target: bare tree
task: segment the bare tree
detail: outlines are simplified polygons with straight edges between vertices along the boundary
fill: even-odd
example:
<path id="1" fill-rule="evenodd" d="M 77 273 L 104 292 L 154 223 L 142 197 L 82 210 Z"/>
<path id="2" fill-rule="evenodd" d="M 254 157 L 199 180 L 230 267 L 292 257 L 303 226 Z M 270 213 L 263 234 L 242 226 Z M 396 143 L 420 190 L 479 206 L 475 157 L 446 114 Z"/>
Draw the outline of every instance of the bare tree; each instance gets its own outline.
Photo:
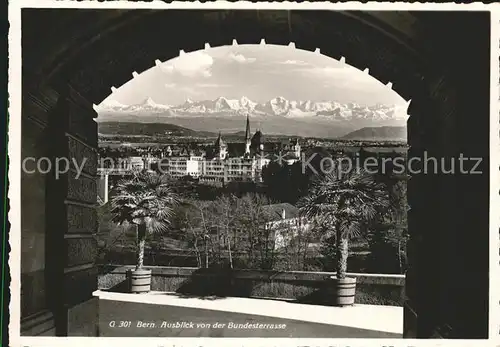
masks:
<path id="1" fill-rule="evenodd" d="M 203 233 L 197 220 L 193 209 L 188 207 L 185 207 L 177 213 L 178 217 L 178 224 L 177 226 L 184 235 L 190 245 L 192 245 L 193 249 L 196 259 L 198 267 L 202 267 L 202 252 L 200 249 L 200 244 L 203 239 Z"/>
<path id="2" fill-rule="evenodd" d="M 270 201 L 258 195 L 246 195 L 239 199 L 236 212 L 237 216 L 236 224 L 238 225 L 239 230 L 247 236 L 242 239 L 242 246 L 247 251 L 249 259 L 249 265 L 253 267 L 258 267 L 267 269 L 272 267 L 275 259 L 274 233 L 272 220 L 264 208 Z"/>
<path id="3" fill-rule="evenodd" d="M 218 230 L 222 231 L 223 235 L 221 244 L 226 245 L 229 258 L 230 269 L 234 268 L 233 267 L 233 256 L 232 252 L 233 248 L 231 244 L 234 240 L 238 229 L 235 222 L 237 218 L 236 203 L 236 198 L 233 195 L 229 196 L 223 196 L 218 198 L 214 203 L 214 216 L 213 220 Z"/>
<path id="4" fill-rule="evenodd" d="M 193 248 L 192 250 L 195 255 L 198 267 L 209 267 L 209 254 L 210 230 L 209 213 L 207 203 L 202 201 L 184 200 L 183 204 L 177 212 L 178 222 L 177 228 L 184 234 L 189 243 Z M 203 253 L 205 258 L 202 262 L 202 257 Z"/>

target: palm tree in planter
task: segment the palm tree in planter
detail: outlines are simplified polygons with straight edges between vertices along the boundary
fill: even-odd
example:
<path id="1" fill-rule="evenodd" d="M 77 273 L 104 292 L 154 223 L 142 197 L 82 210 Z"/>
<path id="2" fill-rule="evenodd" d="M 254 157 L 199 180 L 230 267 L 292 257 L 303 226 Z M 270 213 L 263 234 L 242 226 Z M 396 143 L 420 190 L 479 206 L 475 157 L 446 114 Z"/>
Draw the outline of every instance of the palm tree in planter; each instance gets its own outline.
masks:
<path id="1" fill-rule="evenodd" d="M 136 226 L 137 234 L 137 264 L 135 270 L 130 270 L 128 274 L 130 281 L 130 288 L 131 292 L 141 293 L 150 291 L 151 283 L 151 270 L 143 269 L 146 235 L 150 233 L 163 232 L 167 231 L 174 213 L 174 209 L 179 200 L 177 194 L 172 191 L 165 176 L 152 172 L 141 172 L 135 174 L 133 178 L 119 182 L 115 189 L 111 202 L 113 218 L 112 220 L 119 224 L 128 223 Z"/>
<path id="2" fill-rule="evenodd" d="M 336 275 L 330 278 L 334 288 L 334 304 L 339 306 L 354 305 L 356 278 L 346 277 L 349 246 L 349 239 L 358 236 L 365 230 L 367 225 L 377 214 L 379 210 L 389 205 L 388 194 L 383 184 L 375 182 L 373 176 L 360 169 L 342 170 L 338 168 L 332 172 L 320 177 L 313 183 L 309 193 L 299 203 L 301 215 L 313 221 L 315 225 L 320 226 L 322 230 L 326 230 L 326 237 L 333 237 L 336 244 Z"/>

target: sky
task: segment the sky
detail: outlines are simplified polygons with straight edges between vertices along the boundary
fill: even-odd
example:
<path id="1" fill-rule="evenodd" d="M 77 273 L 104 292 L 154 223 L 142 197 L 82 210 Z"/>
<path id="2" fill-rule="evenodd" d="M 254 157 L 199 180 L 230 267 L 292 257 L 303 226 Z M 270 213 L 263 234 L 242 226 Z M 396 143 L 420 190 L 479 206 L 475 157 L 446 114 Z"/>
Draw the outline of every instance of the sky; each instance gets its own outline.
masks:
<path id="1" fill-rule="evenodd" d="M 368 74 L 349 65 L 321 54 L 302 50 L 287 46 L 265 45 L 242 45 L 217 47 L 182 54 L 178 57 L 159 64 L 141 73 L 116 90 L 104 101 L 113 100 L 126 105 L 138 104 L 149 97 L 158 104 L 179 105 L 191 98 L 192 101 L 214 99 L 221 96 L 231 99 L 238 99 L 244 96 L 255 102 L 265 102 L 280 95 L 290 100 L 335 101 L 342 103 L 352 102 L 368 106 L 379 103 L 402 105 L 407 103 L 397 93 Z"/>

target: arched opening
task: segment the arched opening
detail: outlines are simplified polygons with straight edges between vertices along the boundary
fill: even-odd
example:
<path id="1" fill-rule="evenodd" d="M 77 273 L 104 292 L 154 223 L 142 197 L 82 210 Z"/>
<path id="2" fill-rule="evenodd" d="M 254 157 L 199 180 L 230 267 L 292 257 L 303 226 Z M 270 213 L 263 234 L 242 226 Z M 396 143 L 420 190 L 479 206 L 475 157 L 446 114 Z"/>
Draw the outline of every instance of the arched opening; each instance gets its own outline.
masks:
<path id="1" fill-rule="evenodd" d="M 385 84 L 391 82 L 394 90 L 407 100 L 412 100 L 409 107 L 408 136 L 411 157 L 421 157 L 425 154 L 446 158 L 459 155 L 487 158 L 488 146 L 489 84 L 485 82 L 489 73 L 489 13 L 404 13 L 401 17 L 393 13 L 316 11 L 114 11 L 96 10 L 73 15 L 71 10 L 23 10 L 23 122 L 40 126 L 28 138 L 40 137 L 42 143 L 48 142 L 43 132 L 47 130 L 55 144 L 49 149 L 50 157 L 87 155 L 94 158 L 86 169 L 87 175 L 75 181 L 69 178 L 64 182 L 49 179 L 45 184 L 48 197 L 39 194 L 39 203 L 52 202 L 45 212 L 47 223 L 32 233 L 45 235 L 45 230 L 58 230 L 59 234 L 50 236 L 46 250 L 61 255 L 63 247 L 93 250 L 88 235 L 95 231 L 95 212 L 92 208 L 95 190 L 96 156 L 90 154 L 97 146 L 97 131 L 92 104 L 98 104 L 109 95 L 109 86 L 119 86 L 129 80 L 133 71 L 140 73 L 153 65 L 156 59 L 163 61 L 179 56 L 180 49 L 188 52 L 200 49 L 208 42 L 212 46 L 228 45 L 235 38 L 239 44 L 258 44 L 263 37 L 266 43 L 286 45 L 293 41 L 297 48 L 313 51 L 318 48 L 327 56 L 338 59 L 345 55 L 347 62 L 361 70 L 368 68 L 372 76 Z M 485 158 L 482 163 L 483 175 L 414 175 L 409 182 L 409 229 L 411 237 L 410 266 L 406 276 L 405 337 L 483 337 L 487 335 L 488 260 L 488 164 Z M 49 279 L 58 285 L 47 291 L 48 307 L 36 307 L 26 302 L 34 314 L 41 311 L 55 312 L 58 335 L 71 334 L 70 316 L 79 311 L 71 310 L 87 299 L 94 285 L 89 279 L 96 277 L 92 251 L 82 251 L 67 259 L 66 265 L 47 256 L 46 266 L 36 270 L 44 276 L 44 269 L 53 269 L 58 275 Z M 70 20 L 52 27 L 61 35 L 52 35 L 41 29 L 45 23 L 53 23 L 55 16 Z M 66 295 L 64 307 L 50 297 L 73 288 L 82 295 Z M 180 32 L 184 35 L 168 35 L 168 45 L 158 33 Z M 477 279 L 476 285 L 463 285 L 464 276 Z M 473 29 L 477 35 L 461 35 L 465 27 Z M 33 280 L 34 272 L 27 266 L 25 277 Z M 96 24 L 83 30 L 80 21 Z M 468 63 L 477 66 L 473 71 L 463 69 Z M 471 229 L 478 230 L 474 238 L 466 236 Z M 482 115 L 471 124 L 470 114 Z M 466 259 L 462 256 L 468 249 L 474 254 Z M 128 38 L 116 46 L 116 39 Z"/>
<path id="2" fill-rule="evenodd" d="M 296 49 L 293 45 L 238 45 L 234 39 L 232 45 L 194 51 L 165 62 L 156 61 L 156 66 L 139 74 L 133 73 L 130 81 L 118 88 L 96 108 L 98 114 L 100 163 L 110 164 L 99 169 L 110 174 L 103 177 L 102 203 L 106 203 L 114 185 L 124 177 L 110 167 L 118 158 L 139 164 L 141 168 L 169 176 L 188 205 L 228 206 L 239 217 L 221 231 L 229 241 L 222 241 L 216 232 L 203 240 L 210 248 L 210 255 L 202 261 L 204 246 L 190 243 L 204 227 L 192 221 L 210 220 L 213 225 L 225 218 L 222 210 L 216 208 L 192 212 L 189 227 L 172 226 L 169 234 L 152 241 L 156 250 L 144 259 L 146 265 L 165 266 L 174 262 L 181 266 L 284 271 L 335 272 L 335 239 L 330 229 L 326 234 L 308 218 L 303 217 L 305 228 L 285 227 L 256 235 L 266 254 L 265 263 L 254 245 L 244 242 L 245 232 L 240 227 L 248 217 L 244 211 L 236 212 L 238 206 L 256 194 L 255 207 L 265 209 L 283 208 L 287 222 L 298 222 L 296 215 L 303 200 L 309 195 L 314 180 L 334 171 L 334 167 L 344 162 L 348 170 L 363 170 L 383 187 L 384 198 L 394 203 L 369 222 L 360 235 L 352 235 L 350 257 L 347 270 L 351 273 L 382 274 L 379 280 L 382 285 L 384 274 L 400 274 L 399 298 L 395 299 L 375 293 L 368 294 L 370 300 L 358 295 L 361 304 L 376 302 L 403 306 L 404 275 L 406 271 L 407 213 L 406 179 L 403 167 L 394 170 L 394 163 L 406 161 L 407 103 L 388 86 L 378 82 L 367 72 L 349 66 L 343 58 L 339 61 L 320 54 Z M 98 262 L 118 264 L 124 261 L 124 243 L 116 242 Z M 122 227 L 100 223 L 106 227 L 98 234 L 104 246 L 123 232 Z M 177 259 L 160 245 L 182 242 Z M 108 207 L 103 206 L 103 221 L 110 219 Z M 177 213 L 184 216 L 191 208 L 180 206 Z M 135 253 L 130 251 L 127 264 L 135 262 Z M 128 243 L 131 250 L 136 241 L 132 232 Z M 245 171 L 247 162 L 253 165 L 249 172 Z M 389 276 L 386 282 L 394 283 L 394 276 Z M 190 180 L 189 190 L 183 185 Z M 275 218 L 262 215 L 262 220 Z M 402 330 L 402 309 L 399 323 Z"/>
<path id="3" fill-rule="evenodd" d="M 192 126 L 194 130 L 217 132 L 228 132 L 242 125 L 231 122 L 231 114 L 235 120 L 249 112 L 254 126 L 267 128 L 270 133 L 294 136 L 340 137 L 366 126 L 406 126 L 408 102 L 392 90 L 392 83 L 383 84 L 369 75 L 368 67 L 361 71 L 345 62 L 345 57 L 337 60 L 321 54 L 319 50 L 312 52 L 296 49 L 294 42 L 286 46 L 265 44 L 264 40 L 258 45 L 238 45 L 234 39 L 232 45 L 211 48 L 209 44 L 205 44 L 206 49 L 185 53 L 182 49 L 179 56 L 164 62 L 155 59 L 155 66 L 141 73 L 132 72 L 131 79 L 121 86 L 112 86 L 108 97 L 94 108 L 98 115 L 97 122 L 118 121 L 152 123 L 156 121 L 172 123 L 179 126 Z M 214 124 L 190 124 L 186 119 L 203 121 L 203 114 L 209 114 L 209 118 L 225 117 L 225 122 Z M 273 126 L 271 119 L 265 115 L 281 116 L 290 121 L 311 121 L 302 125 L 290 126 L 284 121 Z M 397 139 L 406 139 L 406 131 L 400 133 Z M 212 105 L 209 101 L 218 102 L 225 105 Z M 326 131 L 322 132 L 321 124 L 326 126 Z M 350 121 L 356 123 L 347 128 Z M 317 128 L 312 121 L 319 123 Z M 301 88 L 302 82 L 307 86 Z"/>

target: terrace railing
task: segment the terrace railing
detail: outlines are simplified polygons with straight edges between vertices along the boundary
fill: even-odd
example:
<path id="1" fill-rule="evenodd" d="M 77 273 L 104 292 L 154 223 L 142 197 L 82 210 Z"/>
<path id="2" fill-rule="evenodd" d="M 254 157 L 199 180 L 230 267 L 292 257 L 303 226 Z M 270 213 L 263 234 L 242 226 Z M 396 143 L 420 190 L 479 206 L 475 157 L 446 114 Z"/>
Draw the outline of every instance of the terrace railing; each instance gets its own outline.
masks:
<path id="1" fill-rule="evenodd" d="M 328 278 L 336 274 L 332 272 L 273 271 L 265 270 L 209 269 L 179 267 L 163 267 L 153 266 L 148 268 L 152 270 L 152 291 L 176 292 L 181 295 L 194 296 L 248 297 L 271 298 L 315 304 L 328 304 Z M 362 304 L 402 306 L 405 298 L 404 288 L 405 282 L 405 275 L 353 273 L 347 275 L 357 278 L 356 302 Z M 127 291 L 126 272 L 134 266 L 100 265 L 99 289 L 122 291 Z"/>

